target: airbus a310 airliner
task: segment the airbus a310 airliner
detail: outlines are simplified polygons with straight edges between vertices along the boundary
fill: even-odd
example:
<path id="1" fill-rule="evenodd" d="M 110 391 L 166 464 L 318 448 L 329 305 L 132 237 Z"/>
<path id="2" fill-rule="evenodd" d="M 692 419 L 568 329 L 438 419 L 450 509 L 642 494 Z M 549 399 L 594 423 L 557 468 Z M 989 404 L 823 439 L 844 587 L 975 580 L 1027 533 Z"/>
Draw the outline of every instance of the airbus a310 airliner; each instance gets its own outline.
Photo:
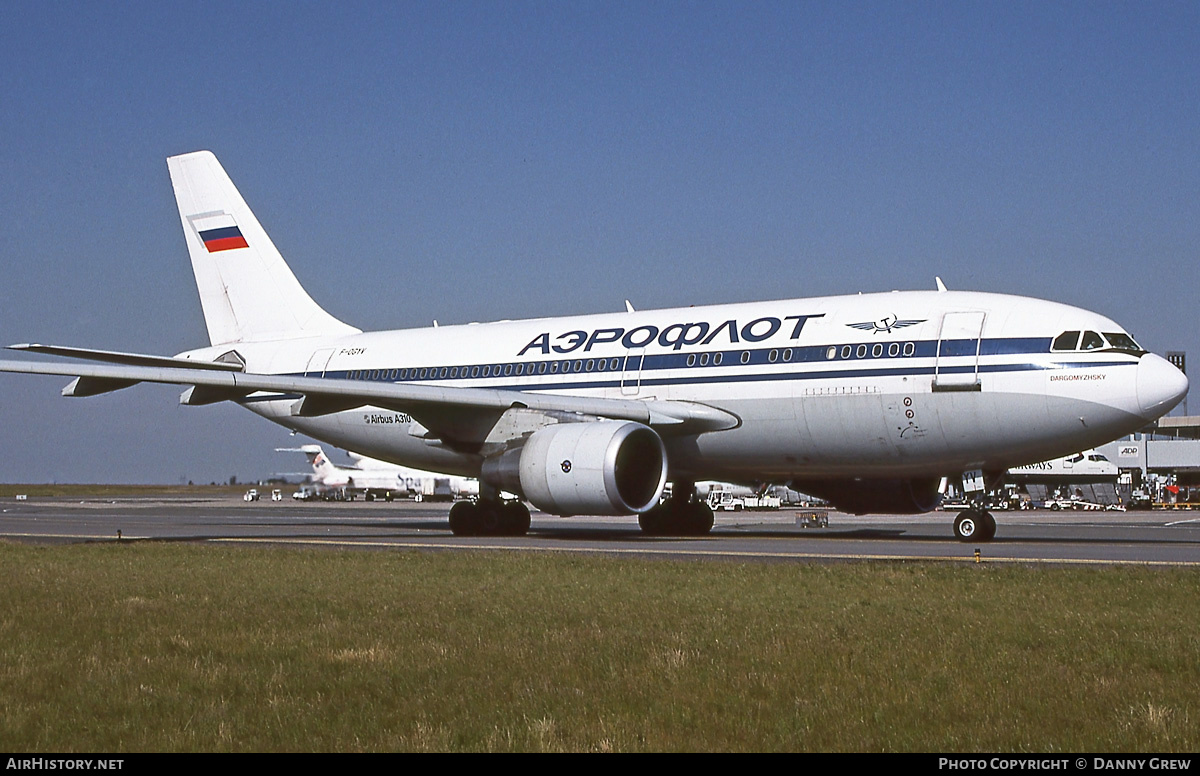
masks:
<path id="1" fill-rule="evenodd" d="M 1074 307 L 1023 297 L 939 289 L 616 313 L 365 333 L 329 315 L 305 292 L 213 154 L 202 151 L 169 158 L 168 164 L 211 345 L 168 357 L 48 345 L 18 345 L 13 348 L 99 363 L 0 361 L 0 371 L 76 376 L 63 394 L 84 397 L 148 382 L 186 385 L 180 402 L 191 406 L 231 400 L 292 430 L 396 464 L 480 479 L 480 499 L 453 506 L 449 526 L 457 534 L 521 534 L 530 526 L 524 503 L 501 498 L 507 491 L 554 515 L 635 515 L 649 534 L 704 534 L 714 523 L 710 509 L 692 496 L 696 480 L 787 483 L 849 512 L 919 513 L 935 508 L 944 479 L 961 476 L 973 491 L 1010 469 L 1091 448 L 1142 428 L 1175 407 L 1187 391 L 1187 378 L 1167 361 L 1142 349 L 1122 327 L 1106 317 Z M 962 540 L 986 541 L 995 533 L 995 519 L 979 506 L 957 516 L 954 533 Z M 669 480 L 675 497 L 661 499 Z"/>

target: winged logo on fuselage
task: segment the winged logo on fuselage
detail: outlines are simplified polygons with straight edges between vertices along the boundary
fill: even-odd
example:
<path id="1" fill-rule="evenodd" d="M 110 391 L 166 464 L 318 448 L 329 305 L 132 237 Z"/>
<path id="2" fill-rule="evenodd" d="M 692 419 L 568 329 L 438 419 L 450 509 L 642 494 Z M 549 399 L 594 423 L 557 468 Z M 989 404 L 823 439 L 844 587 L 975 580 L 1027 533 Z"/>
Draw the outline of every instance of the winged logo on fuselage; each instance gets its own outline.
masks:
<path id="1" fill-rule="evenodd" d="M 898 319 L 896 315 L 890 314 L 878 320 L 869 322 L 850 323 L 845 325 L 859 330 L 872 332 L 876 334 L 881 333 L 890 333 L 895 329 L 905 328 L 925 322 L 925 319 Z"/>

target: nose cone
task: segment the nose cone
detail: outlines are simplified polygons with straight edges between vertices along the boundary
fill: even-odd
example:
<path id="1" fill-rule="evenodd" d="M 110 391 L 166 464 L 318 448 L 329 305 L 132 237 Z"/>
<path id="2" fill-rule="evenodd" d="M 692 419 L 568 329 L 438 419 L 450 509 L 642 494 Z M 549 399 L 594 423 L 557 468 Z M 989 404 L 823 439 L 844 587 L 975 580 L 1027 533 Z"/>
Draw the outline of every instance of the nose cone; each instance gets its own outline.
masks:
<path id="1" fill-rule="evenodd" d="M 1137 367 L 1136 389 L 1141 415 L 1148 420 L 1154 420 L 1164 415 L 1177 405 L 1187 393 L 1189 384 L 1186 376 L 1171 363 L 1159 356 L 1152 354 L 1145 354 L 1141 358 Z"/>

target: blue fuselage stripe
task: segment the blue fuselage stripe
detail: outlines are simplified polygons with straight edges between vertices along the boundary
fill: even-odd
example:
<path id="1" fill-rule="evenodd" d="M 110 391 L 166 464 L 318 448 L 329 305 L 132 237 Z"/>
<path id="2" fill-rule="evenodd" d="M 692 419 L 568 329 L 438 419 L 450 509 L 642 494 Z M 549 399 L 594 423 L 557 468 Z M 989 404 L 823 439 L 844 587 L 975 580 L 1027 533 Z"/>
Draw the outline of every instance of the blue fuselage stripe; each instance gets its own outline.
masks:
<path id="1" fill-rule="evenodd" d="M 1138 360 L 1078 361 L 1075 353 L 1050 354 L 1050 338 L 1012 338 L 1008 339 L 901 342 L 865 342 L 831 345 L 617 356 L 442 366 L 345 370 L 306 374 L 331 379 L 369 380 L 374 382 L 449 383 L 469 382 L 471 387 L 519 391 L 610 389 L 623 386 L 706 385 L 784 381 L 834 380 L 945 374 L 986 374 L 1135 365 Z M 986 356 L 1035 356 L 1044 359 L 1052 355 L 1064 360 L 1014 360 L 1007 363 L 978 363 Z M 297 393 L 248 396 L 245 403 L 301 398 Z M 976 358 L 976 363 L 930 365 L 928 358 Z M 817 362 L 837 368 L 819 369 L 780 369 L 789 366 L 812 365 Z M 653 373 L 669 370 L 686 373 L 658 376 Z M 924 365 L 913 365 L 913 359 L 927 359 Z M 775 368 L 769 372 L 760 371 L 762 367 Z"/>

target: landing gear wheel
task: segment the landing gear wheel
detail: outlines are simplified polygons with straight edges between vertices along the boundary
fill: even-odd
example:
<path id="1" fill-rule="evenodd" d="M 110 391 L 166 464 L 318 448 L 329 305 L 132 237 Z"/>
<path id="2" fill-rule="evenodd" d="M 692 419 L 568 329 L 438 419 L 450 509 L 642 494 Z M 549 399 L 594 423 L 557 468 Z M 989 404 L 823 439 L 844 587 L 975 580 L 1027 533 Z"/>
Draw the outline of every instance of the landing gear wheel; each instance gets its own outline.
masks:
<path id="1" fill-rule="evenodd" d="M 527 507 L 520 501 L 513 501 L 505 504 L 501 507 L 501 518 L 499 535 L 510 536 L 523 536 L 527 534 L 531 523 L 530 513 Z"/>
<path id="2" fill-rule="evenodd" d="M 666 535 L 666 507 L 659 505 L 644 513 L 639 514 L 638 518 L 639 526 L 644 534 L 651 536 L 659 536 Z"/>
<path id="3" fill-rule="evenodd" d="M 990 542 L 994 537 L 996 532 L 997 526 L 995 519 L 988 511 L 981 512 L 979 541 L 984 542 Z"/>
<path id="4" fill-rule="evenodd" d="M 482 500 L 476 504 L 477 535 L 486 536 L 494 536 L 501 535 L 503 523 L 503 504 Z"/>
<path id="5" fill-rule="evenodd" d="M 699 536 L 707 535 L 711 530 L 714 524 L 714 516 L 712 511 L 705 502 L 693 501 L 687 504 L 683 511 L 684 519 L 684 533 L 688 535 Z"/>
<path id="6" fill-rule="evenodd" d="M 457 536 L 472 536 L 478 534 L 478 509 L 474 503 L 467 501 L 462 501 L 453 505 L 449 512 L 449 522 L 452 533 Z"/>
<path id="7" fill-rule="evenodd" d="M 959 514 L 954 523 L 954 532 L 959 541 L 966 542 L 974 540 L 979 531 L 979 527 L 974 514 L 973 510 L 968 510 Z"/>
<path id="8" fill-rule="evenodd" d="M 957 539 L 962 542 L 987 542 L 994 538 L 996 530 L 996 523 L 991 514 L 986 511 L 972 508 L 961 512 L 954 522 L 954 532 Z"/>
<path id="9" fill-rule="evenodd" d="M 504 503 L 487 500 L 482 500 L 476 503 L 465 501 L 456 502 L 451 508 L 449 514 L 449 522 L 452 533 L 457 536 L 518 536 L 527 534 L 530 524 L 530 515 L 527 507 L 519 501 Z"/>
<path id="10" fill-rule="evenodd" d="M 651 536 L 701 536 L 709 533 L 714 523 L 712 510 L 703 502 L 669 500 L 639 515 L 639 525 L 645 534 Z"/>

